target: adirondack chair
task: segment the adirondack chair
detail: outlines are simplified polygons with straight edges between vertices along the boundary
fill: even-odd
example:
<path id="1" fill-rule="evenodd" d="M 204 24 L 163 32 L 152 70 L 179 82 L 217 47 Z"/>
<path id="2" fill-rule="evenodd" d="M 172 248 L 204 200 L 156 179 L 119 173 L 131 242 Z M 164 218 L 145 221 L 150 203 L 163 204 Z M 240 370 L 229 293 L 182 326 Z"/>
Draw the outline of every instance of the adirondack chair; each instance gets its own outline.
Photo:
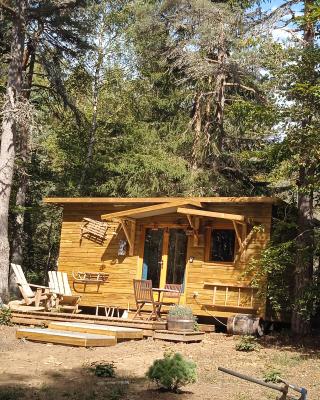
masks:
<path id="1" fill-rule="evenodd" d="M 79 312 L 78 306 L 81 298 L 81 296 L 73 295 L 68 281 L 67 273 L 58 271 L 48 271 L 49 279 L 49 286 L 52 292 L 57 296 L 56 301 L 56 307 L 60 309 L 68 311 L 69 309 L 73 313 Z"/>
<path id="2" fill-rule="evenodd" d="M 23 304 L 28 305 L 34 305 L 35 307 L 39 307 L 41 302 L 45 302 L 45 307 L 46 309 L 50 307 L 50 303 L 52 295 L 51 295 L 49 287 L 41 286 L 28 283 L 26 279 L 23 271 L 20 265 L 11 263 L 11 267 L 14 272 L 17 284 L 22 295 L 23 299 Z M 31 288 L 35 288 L 34 292 Z"/>

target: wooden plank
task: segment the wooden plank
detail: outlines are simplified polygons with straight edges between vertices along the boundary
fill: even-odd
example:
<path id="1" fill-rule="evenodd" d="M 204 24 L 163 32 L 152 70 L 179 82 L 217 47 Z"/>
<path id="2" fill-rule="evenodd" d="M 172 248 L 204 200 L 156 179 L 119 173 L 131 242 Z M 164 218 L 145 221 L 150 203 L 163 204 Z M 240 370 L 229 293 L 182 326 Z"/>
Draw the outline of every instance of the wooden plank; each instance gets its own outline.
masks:
<path id="1" fill-rule="evenodd" d="M 242 221 L 246 220 L 244 215 L 231 214 L 227 213 L 217 212 L 202 210 L 183 208 L 178 207 L 177 212 L 182 214 L 189 215 L 194 215 L 211 218 L 217 218 L 230 220 L 237 221 Z"/>
<path id="2" fill-rule="evenodd" d="M 221 308 L 226 310 L 228 309 L 230 310 L 245 311 L 255 314 L 257 314 L 258 310 L 259 309 L 253 308 L 250 306 L 240 306 L 229 304 L 230 305 L 214 304 L 216 305 L 210 304 L 203 304 L 201 305 L 207 308 L 216 309 Z"/>
<path id="3" fill-rule="evenodd" d="M 51 322 L 49 325 L 49 329 L 77 332 L 98 334 L 100 335 L 115 336 L 119 340 L 126 340 L 143 339 L 143 330 L 134 328 L 112 326 L 87 323 L 65 322 Z"/>
<path id="4" fill-rule="evenodd" d="M 204 332 L 194 331 L 196 332 L 184 332 L 176 331 L 160 330 L 156 330 L 153 337 L 154 339 L 167 340 L 167 341 L 182 342 L 188 343 L 189 342 L 200 342 L 203 340 L 204 336 Z"/>
<path id="5" fill-rule="evenodd" d="M 146 330 L 164 329 L 166 326 L 166 321 L 157 321 L 135 320 L 108 317 L 91 315 L 62 313 L 48 312 L 34 312 L 30 311 L 26 312 L 14 310 L 12 310 L 12 317 L 31 319 L 39 319 L 44 321 L 79 322 L 83 322 L 99 324 L 106 325 L 119 326 L 135 328 Z"/>
<path id="6" fill-rule="evenodd" d="M 16 331 L 16 337 L 19 339 L 24 338 L 33 341 L 59 344 L 75 346 L 88 347 L 104 347 L 116 345 L 117 341 L 115 336 L 110 336 L 76 332 L 63 331 L 51 329 L 31 328 L 21 328 Z"/>
<path id="7" fill-rule="evenodd" d="M 240 283 L 234 282 L 203 282 L 203 286 L 207 286 L 222 287 L 228 287 L 237 288 L 250 289 L 258 290 L 258 289 L 251 287 L 253 286 L 245 285 Z"/>
<path id="8" fill-rule="evenodd" d="M 167 203 L 169 199 L 171 201 L 184 199 L 187 200 L 193 199 L 197 201 L 211 203 L 260 203 L 273 204 L 280 203 L 282 200 L 275 197 L 258 196 L 256 197 L 191 197 L 187 198 L 179 197 L 169 197 L 129 198 L 120 198 L 102 197 L 98 198 L 86 197 L 77 197 L 73 198 L 67 197 L 48 197 L 43 199 L 43 203 L 50 204 L 78 204 L 82 203 L 89 204 L 99 204 L 103 203 L 116 204 L 116 203 L 121 204 L 148 203 Z"/>

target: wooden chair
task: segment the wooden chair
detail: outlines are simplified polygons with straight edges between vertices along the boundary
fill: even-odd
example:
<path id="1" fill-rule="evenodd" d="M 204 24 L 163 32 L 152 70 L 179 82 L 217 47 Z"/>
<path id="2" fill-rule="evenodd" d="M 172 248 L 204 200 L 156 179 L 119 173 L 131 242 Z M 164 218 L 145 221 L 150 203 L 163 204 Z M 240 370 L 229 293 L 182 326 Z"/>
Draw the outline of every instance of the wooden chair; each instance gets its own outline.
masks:
<path id="1" fill-rule="evenodd" d="M 26 279 L 23 271 L 20 265 L 11 263 L 11 267 L 15 275 L 16 281 L 23 298 L 23 304 L 28 305 L 34 305 L 35 307 L 39 307 L 41 302 L 44 301 L 46 309 L 50 307 L 50 303 L 51 297 L 50 288 L 44 286 L 36 285 L 28 283 Z M 35 288 L 35 291 L 34 291 L 30 288 Z"/>
<path id="2" fill-rule="evenodd" d="M 58 309 L 67 310 L 65 311 L 71 310 L 73 314 L 79 312 L 78 306 L 81 298 L 80 296 L 73 295 L 68 281 L 67 273 L 58 271 L 48 271 L 49 279 L 49 285 L 52 292 L 57 295 L 56 302 L 56 306 Z"/>
<path id="3" fill-rule="evenodd" d="M 163 292 L 162 301 L 162 305 L 175 305 L 180 303 L 180 299 L 183 288 L 183 285 L 179 284 L 167 284 L 169 283 L 165 284 L 164 289 L 174 290 L 172 291 L 174 292 Z"/>
<path id="4" fill-rule="evenodd" d="M 160 319 L 160 310 L 162 303 L 154 300 L 152 288 L 152 280 L 138 280 L 134 279 L 133 282 L 135 299 L 137 308 L 137 310 L 133 317 L 134 320 L 138 315 L 142 318 L 141 309 L 146 305 L 152 305 L 152 310 L 147 320 L 150 320 L 151 318 Z"/>

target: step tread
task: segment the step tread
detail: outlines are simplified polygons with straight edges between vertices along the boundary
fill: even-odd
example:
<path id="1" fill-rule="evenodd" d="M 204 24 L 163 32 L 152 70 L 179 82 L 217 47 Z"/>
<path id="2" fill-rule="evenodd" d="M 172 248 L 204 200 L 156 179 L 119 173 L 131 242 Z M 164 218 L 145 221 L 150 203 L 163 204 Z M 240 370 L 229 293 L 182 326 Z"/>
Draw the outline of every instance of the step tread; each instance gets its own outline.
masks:
<path id="1" fill-rule="evenodd" d="M 86 339 L 101 339 L 113 341 L 115 338 L 115 336 L 108 336 L 96 334 L 79 332 L 66 331 L 60 330 L 56 330 L 48 328 L 47 329 L 37 328 L 21 328 L 17 330 L 17 334 L 30 333 L 36 333 L 48 336 L 57 336 L 68 337 Z"/>
<path id="2" fill-rule="evenodd" d="M 125 332 L 132 333 L 137 332 L 142 332 L 142 330 L 141 329 L 133 328 L 121 327 L 113 326 L 98 324 L 83 323 L 73 322 L 51 322 L 53 323 L 49 325 L 63 327 L 68 327 L 73 328 L 71 327 L 82 328 L 87 328 L 91 330 L 103 330 L 117 332 Z"/>

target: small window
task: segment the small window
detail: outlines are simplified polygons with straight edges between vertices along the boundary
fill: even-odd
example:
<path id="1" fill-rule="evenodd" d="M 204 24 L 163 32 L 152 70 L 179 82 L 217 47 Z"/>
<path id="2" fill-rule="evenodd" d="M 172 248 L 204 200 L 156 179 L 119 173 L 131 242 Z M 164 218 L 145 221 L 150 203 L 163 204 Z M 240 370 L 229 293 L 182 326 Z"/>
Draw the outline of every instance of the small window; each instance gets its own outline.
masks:
<path id="1" fill-rule="evenodd" d="M 210 246 L 209 261 L 222 262 L 233 262 L 235 254 L 235 231 L 231 229 L 212 229 L 211 234 L 210 242 Z"/>

